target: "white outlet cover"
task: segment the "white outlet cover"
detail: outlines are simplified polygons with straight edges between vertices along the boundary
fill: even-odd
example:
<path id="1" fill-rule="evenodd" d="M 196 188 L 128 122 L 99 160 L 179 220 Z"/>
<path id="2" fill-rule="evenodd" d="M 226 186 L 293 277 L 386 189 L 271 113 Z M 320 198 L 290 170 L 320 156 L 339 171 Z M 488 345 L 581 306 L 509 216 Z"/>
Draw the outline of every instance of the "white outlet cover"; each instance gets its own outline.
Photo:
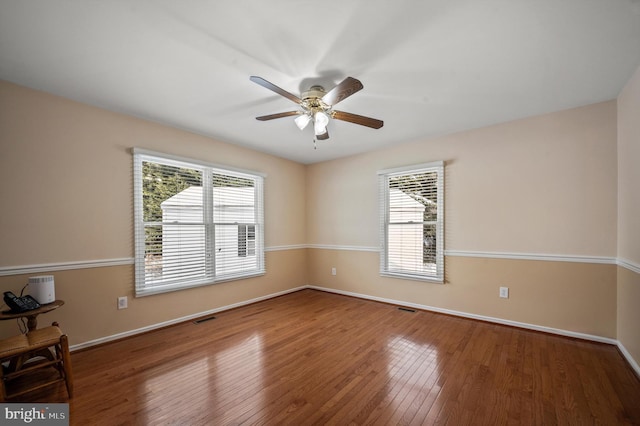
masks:
<path id="1" fill-rule="evenodd" d="M 508 298 L 509 296 L 509 288 L 507 287 L 500 287 L 500 289 L 499 294 L 501 298 Z"/>
<path id="2" fill-rule="evenodd" d="M 118 309 L 124 309 L 128 307 L 128 301 L 126 296 L 124 297 L 118 297 Z"/>

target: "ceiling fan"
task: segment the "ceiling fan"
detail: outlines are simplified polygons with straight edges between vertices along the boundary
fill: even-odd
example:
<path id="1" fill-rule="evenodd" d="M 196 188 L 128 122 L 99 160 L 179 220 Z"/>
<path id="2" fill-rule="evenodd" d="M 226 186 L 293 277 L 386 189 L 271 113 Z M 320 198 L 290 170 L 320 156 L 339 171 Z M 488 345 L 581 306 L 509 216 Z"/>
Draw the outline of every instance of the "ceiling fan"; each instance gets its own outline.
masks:
<path id="1" fill-rule="evenodd" d="M 301 131 L 313 120 L 315 137 L 321 141 L 329 138 L 327 127 L 330 118 L 349 122 L 377 129 L 383 127 L 383 121 L 347 112 L 333 110 L 333 106 L 362 89 L 363 85 L 360 81 L 349 76 L 327 93 L 322 86 L 314 85 L 308 90 L 302 93 L 300 97 L 294 95 L 258 76 L 251 76 L 250 80 L 294 102 L 300 106 L 302 110 L 284 112 L 256 117 L 257 120 L 263 121 L 292 116 L 297 116 L 294 121 Z"/>

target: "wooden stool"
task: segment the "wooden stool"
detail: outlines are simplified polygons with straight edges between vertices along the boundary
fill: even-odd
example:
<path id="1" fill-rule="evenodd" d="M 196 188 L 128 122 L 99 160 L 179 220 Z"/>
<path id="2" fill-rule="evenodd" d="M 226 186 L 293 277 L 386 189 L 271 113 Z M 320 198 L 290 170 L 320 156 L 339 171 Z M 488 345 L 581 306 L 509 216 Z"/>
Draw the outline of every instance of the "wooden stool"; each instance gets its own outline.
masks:
<path id="1" fill-rule="evenodd" d="M 34 330 L 24 334 L 6 339 L 0 341 L 0 363 L 10 361 L 9 366 L 6 371 L 4 367 L 0 366 L 0 401 L 4 401 L 8 398 L 12 398 L 37 389 L 56 383 L 64 381 L 70 398 L 72 398 L 73 386 L 68 339 L 62 332 L 55 321 L 52 326 Z M 39 369 L 51 367 L 55 367 L 58 371 L 58 377 L 43 383 L 36 383 L 32 386 L 11 394 L 7 393 L 6 384 L 11 380 Z M 35 357 L 42 358 L 34 361 L 29 361 Z"/>

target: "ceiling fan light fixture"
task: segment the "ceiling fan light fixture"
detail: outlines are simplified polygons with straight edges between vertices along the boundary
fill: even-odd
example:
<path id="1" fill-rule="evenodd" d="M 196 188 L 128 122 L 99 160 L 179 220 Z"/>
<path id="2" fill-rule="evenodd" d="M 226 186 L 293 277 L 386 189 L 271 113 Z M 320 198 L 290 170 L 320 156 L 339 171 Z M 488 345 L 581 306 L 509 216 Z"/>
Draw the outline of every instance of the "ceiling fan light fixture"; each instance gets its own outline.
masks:
<path id="1" fill-rule="evenodd" d="M 310 115 L 306 114 L 302 114 L 295 118 L 295 123 L 300 130 L 303 130 L 308 124 L 311 120 L 311 119 Z"/>
<path id="2" fill-rule="evenodd" d="M 326 113 L 322 111 L 317 111 L 314 116 L 314 129 L 315 135 L 321 135 L 326 133 L 326 128 L 330 119 Z"/>

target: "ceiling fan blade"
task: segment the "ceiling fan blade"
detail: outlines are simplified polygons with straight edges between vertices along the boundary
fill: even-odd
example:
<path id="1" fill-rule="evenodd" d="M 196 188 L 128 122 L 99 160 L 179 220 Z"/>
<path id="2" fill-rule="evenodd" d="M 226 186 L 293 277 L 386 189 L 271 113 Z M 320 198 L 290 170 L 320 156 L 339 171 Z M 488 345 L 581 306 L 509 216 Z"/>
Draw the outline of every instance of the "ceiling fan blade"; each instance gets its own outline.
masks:
<path id="1" fill-rule="evenodd" d="M 383 127 L 384 122 L 380 120 L 351 113 L 333 110 L 332 114 L 332 118 L 357 124 L 365 126 L 376 129 Z"/>
<path id="2" fill-rule="evenodd" d="M 332 106 L 340 102 L 362 89 L 363 89 L 363 85 L 360 81 L 352 77 L 348 77 L 345 79 L 322 97 L 322 101 L 328 105 Z"/>
<path id="3" fill-rule="evenodd" d="M 285 112 L 267 115 L 256 117 L 257 120 L 264 121 L 291 116 L 298 115 L 301 113 L 298 111 L 288 111 L 290 112 Z"/>
<path id="4" fill-rule="evenodd" d="M 292 94 L 260 77 L 256 76 L 250 76 L 250 80 L 282 96 L 287 98 L 292 101 L 299 104 L 301 103 L 301 99 L 298 97 Z"/>
<path id="5" fill-rule="evenodd" d="M 319 140 L 324 140 L 329 139 L 329 135 L 327 130 L 325 130 L 325 133 L 318 135 L 316 135 L 316 139 Z"/>

